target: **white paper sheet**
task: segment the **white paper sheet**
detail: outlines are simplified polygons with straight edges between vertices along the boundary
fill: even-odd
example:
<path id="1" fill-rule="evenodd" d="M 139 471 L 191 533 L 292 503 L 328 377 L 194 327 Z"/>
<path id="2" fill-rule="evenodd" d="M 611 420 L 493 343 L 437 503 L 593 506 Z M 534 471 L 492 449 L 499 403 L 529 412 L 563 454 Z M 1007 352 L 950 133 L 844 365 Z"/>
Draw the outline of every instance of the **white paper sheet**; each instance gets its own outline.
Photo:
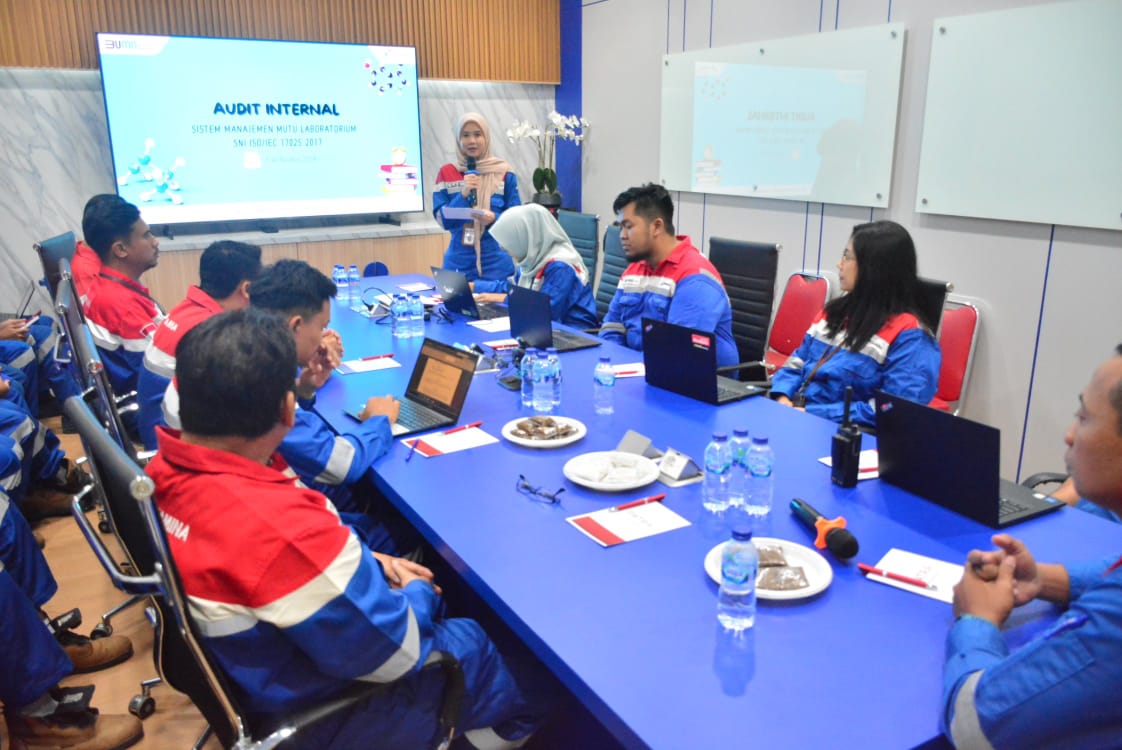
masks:
<path id="1" fill-rule="evenodd" d="M 949 603 L 953 602 L 953 588 L 961 580 L 963 573 L 963 566 L 894 548 L 892 548 L 873 566 L 881 570 L 917 579 L 935 585 L 935 589 L 926 589 L 903 582 L 870 573 L 866 575 L 868 579 L 920 595 Z"/>

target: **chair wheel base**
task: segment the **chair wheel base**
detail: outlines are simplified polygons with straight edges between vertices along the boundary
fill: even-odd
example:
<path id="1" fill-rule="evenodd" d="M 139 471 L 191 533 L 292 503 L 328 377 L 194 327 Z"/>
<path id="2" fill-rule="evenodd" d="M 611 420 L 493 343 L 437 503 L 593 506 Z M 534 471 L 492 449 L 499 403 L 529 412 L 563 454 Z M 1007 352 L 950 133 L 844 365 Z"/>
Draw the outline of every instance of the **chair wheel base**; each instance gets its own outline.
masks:
<path id="1" fill-rule="evenodd" d="M 98 522 L 98 529 L 101 533 L 105 534 L 109 534 L 112 530 L 110 525 L 108 521 L 103 520 Z"/>
<path id="2" fill-rule="evenodd" d="M 154 698 L 141 694 L 137 694 L 131 699 L 128 706 L 128 711 L 132 714 L 143 720 L 151 716 L 156 711 L 156 704 Z"/>
<path id="3" fill-rule="evenodd" d="M 113 629 L 110 624 L 103 622 L 96 626 L 92 629 L 89 636 L 91 640 L 95 640 L 107 637 L 113 634 Z"/>

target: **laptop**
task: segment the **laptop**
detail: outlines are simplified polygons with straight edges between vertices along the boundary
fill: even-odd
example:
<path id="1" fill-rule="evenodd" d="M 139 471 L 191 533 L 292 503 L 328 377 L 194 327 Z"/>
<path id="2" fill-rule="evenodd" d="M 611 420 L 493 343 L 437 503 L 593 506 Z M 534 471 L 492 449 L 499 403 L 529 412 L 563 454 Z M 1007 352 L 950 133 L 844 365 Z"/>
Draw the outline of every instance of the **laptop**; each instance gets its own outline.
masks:
<path id="1" fill-rule="evenodd" d="M 423 342 L 405 393 L 401 398 L 399 418 L 391 427 L 393 436 L 406 435 L 454 424 L 458 421 L 474 373 L 477 357 L 475 353 L 466 351 L 426 338 Z M 359 421 L 364 404 L 352 410 L 347 410 L 348 415 Z"/>
<path id="2" fill-rule="evenodd" d="M 723 404 L 763 393 L 764 389 L 717 374 L 717 345 L 716 334 L 643 317 L 642 334 L 646 382 L 651 385 L 710 404 Z"/>
<path id="3" fill-rule="evenodd" d="M 511 337 L 518 340 L 528 347 L 543 349 L 554 347 L 560 352 L 570 351 L 600 346 L 600 339 L 553 327 L 551 317 L 551 303 L 549 295 L 521 287 L 514 287 L 508 296 L 508 304 Z"/>
<path id="4" fill-rule="evenodd" d="M 877 433 L 879 476 L 888 482 L 955 512 L 995 528 L 1005 527 L 1063 508 L 1062 502 L 999 477 L 1000 453 L 1000 431 L 995 428 L 928 407 L 907 399 L 878 391 L 876 395 Z"/>
<path id="5" fill-rule="evenodd" d="M 508 312 L 505 306 L 489 303 L 477 304 L 470 288 L 465 274 L 458 271 L 432 267 L 433 274 L 438 292 L 442 296 L 444 307 L 453 312 L 475 320 L 485 320 L 507 316 Z"/>

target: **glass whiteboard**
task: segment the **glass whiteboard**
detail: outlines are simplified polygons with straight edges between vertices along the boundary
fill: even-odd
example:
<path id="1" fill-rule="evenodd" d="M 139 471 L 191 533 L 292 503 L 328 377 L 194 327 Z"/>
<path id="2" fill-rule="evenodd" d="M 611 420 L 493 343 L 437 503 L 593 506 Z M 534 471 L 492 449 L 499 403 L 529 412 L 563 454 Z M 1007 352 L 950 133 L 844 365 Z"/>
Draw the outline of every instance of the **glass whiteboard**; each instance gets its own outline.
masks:
<path id="1" fill-rule="evenodd" d="M 661 183 L 670 190 L 878 207 L 889 206 L 905 32 L 902 23 L 817 34 L 664 56 L 662 84 L 660 166 Z"/>
<path id="2" fill-rule="evenodd" d="M 916 205 L 919 212 L 1116 229 L 1122 226 L 1122 0 L 1083 0 L 935 20 L 934 24 Z"/>

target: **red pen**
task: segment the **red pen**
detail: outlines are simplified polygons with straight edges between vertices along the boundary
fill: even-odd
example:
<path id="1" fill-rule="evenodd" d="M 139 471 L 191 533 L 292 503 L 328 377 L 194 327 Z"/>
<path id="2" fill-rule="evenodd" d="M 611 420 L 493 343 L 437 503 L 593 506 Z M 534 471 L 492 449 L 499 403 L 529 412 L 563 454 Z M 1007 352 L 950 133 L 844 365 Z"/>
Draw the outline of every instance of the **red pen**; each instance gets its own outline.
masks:
<path id="1" fill-rule="evenodd" d="M 650 503 L 659 502 L 665 498 L 665 493 L 650 496 L 626 503 L 610 508 L 610 512 L 614 512 L 624 510 L 644 505 Z"/>
<path id="2" fill-rule="evenodd" d="M 373 355 L 361 358 L 360 361 L 370 361 L 394 357 L 394 353 L 390 352 L 385 354 Z"/>
<path id="3" fill-rule="evenodd" d="M 454 433 L 460 431 L 478 427 L 484 423 L 481 420 L 476 422 L 452 428 L 443 432 L 442 434 L 446 435 Z"/>
<path id="4" fill-rule="evenodd" d="M 858 568 L 863 572 L 880 576 L 922 588 L 932 590 L 937 590 L 937 587 L 922 580 L 883 570 L 873 567 L 863 563 L 858 563 Z"/>
<path id="5" fill-rule="evenodd" d="M 867 473 L 874 472 L 879 470 L 879 466 L 873 466 L 869 467 L 861 468 L 859 470 L 860 473 Z"/>

